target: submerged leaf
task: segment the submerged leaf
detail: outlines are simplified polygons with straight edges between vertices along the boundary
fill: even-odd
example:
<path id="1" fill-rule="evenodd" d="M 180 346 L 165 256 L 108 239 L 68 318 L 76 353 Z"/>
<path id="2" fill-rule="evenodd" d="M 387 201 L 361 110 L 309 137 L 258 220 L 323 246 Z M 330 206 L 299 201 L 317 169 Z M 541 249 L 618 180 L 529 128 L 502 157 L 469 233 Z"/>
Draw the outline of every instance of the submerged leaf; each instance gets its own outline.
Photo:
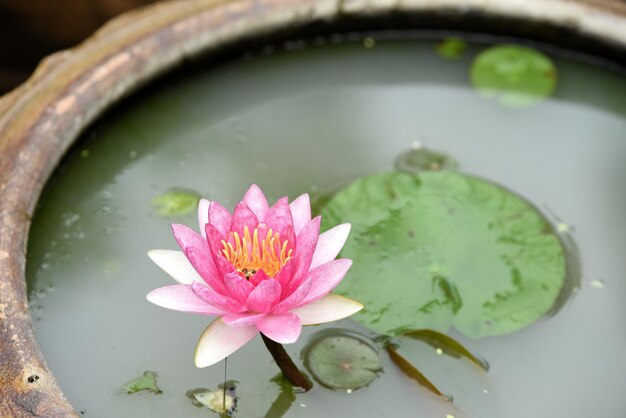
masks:
<path id="1" fill-rule="evenodd" d="M 312 375 L 320 384 L 331 389 L 340 390 L 355 390 L 369 385 L 378 375 L 382 370 L 382 366 L 377 349 L 361 335 L 351 331 L 343 330 L 328 330 L 318 333 L 317 338 L 310 343 L 303 351 L 304 363 Z"/>
<path id="2" fill-rule="evenodd" d="M 485 371 L 489 370 L 489 365 L 485 360 L 481 359 L 473 354 L 462 345 L 462 344 L 450 337 L 434 330 L 426 329 L 421 329 L 417 330 L 407 331 L 399 335 L 422 341 L 437 350 L 441 350 L 441 352 L 454 357 L 465 357 Z"/>
<path id="3" fill-rule="evenodd" d="M 266 418 L 279 418 L 283 417 L 292 405 L 296 398 L 293 385 L 281 373 L 270 380 L 279 386 L 280 390 L 279 396 L 276 399 L 272 404 L 270 408 L 265 415 Z"/>
<path id="4" fill-rule="evenodd" d="M 184 216 L 196 210 L 200 197 L 196 192 L 181 189 L 172 189 L 153 199 L 152 203 L 155 207 L 158 214 L 164 217 L 175 217 Z"/>
<path id="5" fill-rule="evenodd" d="M 340 256 L 355 260 L 348 278 L 337 287 L 336 292 L 360 301 L 366 306 L 354 319 L 379 333 L 396 334 L 413 329 L 426 328 L 447 332 L 452 325 L 465 335 L 475 338 L 510 333 L 527 326 L 550 311 L 562 289 L 566 274 L 564 250 L 552 227 L 535 207 L 517 195 L 493 183 L 470 176 L 449 172 L 425 172 L 418 175 L 399 173 L 385 173 L 359 179 L 336 194 L 322 210 L 324 226 L 352 222 L 352 232 Z"/>
<path id="6" fill-rule="evenodd" d="M 410 150 L 402 154 L 395 160 L 394 165 L 395 170 L 416 174 L 425 171 L 437 171 L 441 170 L 454 171 L 458 170 L 458 163 L 447 155 L 420 146 L 419 148 Z"/>
<path id="7" fill-rule="evenodd" d="M 430 391 L 437 395 L 449 398 L 445 395 L 424 375 L 411 363 L 396 351 L 392 344 L 387 344 L 385 348 L 391 359 L 402 371 L 406 375 Z"/>
<path id="8" fill-rule="evenodd" d="M 432 390 L 431 385 L 446 396 L 453 404 L 446 408 L 452 412 L 453 405 L 459 411 L 463 411 L 462 416 L 473 417 L 498 417 L 502 416 L 499 406 L 493 397 L 488 395 L 493 389 L 489 378 L 480 365 L 480 360 L 471 354 L 457 342 L 442 334 L 434 333 L 430 330 L 415 330 L 415 332 L 396 337 L 385 346 L 394 362 L 402 367 L 408 368 L 413 375 L 413 378 Z M 466 361 L 468 355 L 473 357 L 473 361 Z M 390 346 L 395 352 L 389 351 Z"/>
<path id="9" fill-rule="evenodd" d="M 217 390 L 212 390 L 205 388 L 199 388 L 190 390 L 186 392 L 186 396 L 190 399 L 195 406 L 200 407 L 205 407 L 224 416 L 232 416 L 236 409 L 238 399 L 236 395 L 236 381 L 228 381 L 224 384 L 220 384 Z"/>
<path id="10" fill-rule="evenodd" d="M 448 59 L 459 59 L 465 52 L 467 48 L 467 44 L 463 39 L 457 38 L 451 37 L 453 38 L 448 38 L 436 44 L 436 49 L 437 53 L 441 56 Z"/>
<path id="11" fill-rule="evenodd" d="M 500 45 L 486 49 L 475 58 L 471 68 L 471 80 L 474 87 L 485 97 L 494 98 L 503 105 L 514 107 L 522 107 L 531 105 L 551 95 L 555 89 L 558 75 L 555 65 L 548 57 L 536 50 L 526 47 L 515 45 Z"/>
<path id="12" fill-rule="evenodd" d="M 128 382 L 122 387 L 122 390 L 129 394 L 136 393 L 140 391 L 148 391 L 157 394 L 161 394 L 162 392 L 158 387 L 156 381 L 158 374 L 152 371 L 145 371 L 143 375 Z"/>

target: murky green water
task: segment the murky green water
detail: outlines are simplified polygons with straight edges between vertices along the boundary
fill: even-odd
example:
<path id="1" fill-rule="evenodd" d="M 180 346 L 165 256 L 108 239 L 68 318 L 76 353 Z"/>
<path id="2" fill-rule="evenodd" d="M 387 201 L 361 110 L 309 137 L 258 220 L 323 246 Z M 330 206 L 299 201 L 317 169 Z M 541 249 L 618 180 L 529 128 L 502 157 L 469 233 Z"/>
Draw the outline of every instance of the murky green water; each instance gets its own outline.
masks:
<path id="1" fill-rule="evenodd" d="M 508 109 L 478 96 L 468 84 L 469 63 L 481 46 L 473 46 L 458 60 L 447 60 L 435 54 L 434 42 L 413 40 L 347 44 L 316 46 L 268 55 L 260 55 L 162 83 L 122 106 L 91 128 L 48 186 L 32 228 L 28 264 L 33 319 L 43 352 L 70 401 L 90 417 L 212 416 L 213 412 L 195 407 L 184 394 L 197 387 L 216 388 L 224 377 L 221 365 L 197 370 L 192 364 L 194 345 L 209 319 L 160 309 L 144 300 L 147 292 L 172 281 L 145 256 L 148 249 L 176 247 L 167 220 L 157 215 L 150 201 L 172 187 L 186 187 L 231 207 L 253 181 L 262 186 L 270 198 L 332 189 L 363 175 L 392 169 L 394 158 L 418 143 L 454 156 L 464 172 L 490 179 L 510 188 L 570 225 L 582 255 L 583 283 L 575 298 L 555 316 L 508 336 L 471 340 L 452 334 L 492 365 L 488 375 L 479 374 L 473 364 L 439 355 L 429 346 L 414 345 L 411 359 L 447 393 L 452 393 L 460 411 L 406 379 L 382 352 L 384 373 L 368 388 L 350 393 L 332 392 L 317 385 L 313 391 L 298 396 L 285 417 L 356 416 L 523 418 L 621 417 L 625 414 L 626 358 L 626 283 L 624 279 L 626 240 L 626 81 L 617 74 L 574 61 L 554 59 L 560 74 L 554 98 L 526 109 Z M 228 378 L 240 381 L 238 417 L 265 417 L 281 388 L 269 380 L 278 372 L 259 337 L 229 358 Z M 146 370 L 158 371 L 161 394 L 123 394 L 120 387 Z M 287 348 L 296 358 L 310 335 L 321 328 L 308 328 L 299 342 Z M 360 328 L 350 319 L 329 325 Z M 177 220 L 195 226 L 195 215 Z"/>

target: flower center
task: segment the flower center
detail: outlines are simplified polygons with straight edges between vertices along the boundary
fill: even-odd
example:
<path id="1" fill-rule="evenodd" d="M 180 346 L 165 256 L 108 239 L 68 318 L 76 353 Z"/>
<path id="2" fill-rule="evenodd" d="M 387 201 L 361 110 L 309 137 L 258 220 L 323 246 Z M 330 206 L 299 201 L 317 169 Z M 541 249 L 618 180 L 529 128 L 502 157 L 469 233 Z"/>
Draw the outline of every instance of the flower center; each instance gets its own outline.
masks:
<path id="1" fill-rule="evenodd" d="M 259 229 L 255 228 L 251 235 L 249 228 L 245 225 L 243 237 L 241 238 L 237 232 L 231 232 L 229 242 L 222 240 L 223 249 L 221 251 L 224 257 L 244 276 L 248 279 L 259 270 L 263 270 L 267 276 L 274 277 L 289 260 L 292 254 L 292 249 L 287 250 L 288 243 L 287 239 L 281 243 L 279 234 L 269 229 L 264 239 L 259 239 Z"/>

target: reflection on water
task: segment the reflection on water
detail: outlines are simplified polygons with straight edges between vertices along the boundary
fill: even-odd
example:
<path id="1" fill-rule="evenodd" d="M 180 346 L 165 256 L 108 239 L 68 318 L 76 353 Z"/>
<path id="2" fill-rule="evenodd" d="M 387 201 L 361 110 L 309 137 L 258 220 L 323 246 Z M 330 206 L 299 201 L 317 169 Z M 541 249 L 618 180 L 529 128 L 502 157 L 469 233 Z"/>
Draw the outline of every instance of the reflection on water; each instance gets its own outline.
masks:
<path id="1" fill-rule="evenodd" d="M 504 108 L 484 100 L 468 86 L 467 70 L 479 47 L 471 44 L 458 60 L 439 58 L 432 41 L 380 41 L 318 46 L 265 56 L 255 56 L 211 70 L 169 79 L 102 119 L 83 139 L 47 188 L 33 224 L 27 263 L 32 312 L 41 346 L 49 364 L 72 403 L 94 417 L 206 416 L 212 412 L 194 407 L 184 393 L 193 388 L 215 388 L 223 381 L 222 368 L 195 369 L 192 356 L 197 337 L 209 321 L 206 317 L 184 315 L 157 308 L 144 300 L 148 291 L 171 282 L 145 255 L 152 248 L 176 248 L 167 220 L 154 212 L 151 202 L 166 191 L 182 187 L 232 206 L 252 182 L 259 183 L 271 198 L 334 190 L 357 177 L 391 169 L 395 158 L 416 142 L 454 157 L 465 172 L 496 181 L 577 226 L 575 231 L 562 231 L 564 244 L 572 233 L 578 244 L 584 282 L 573 304 L 562 303 L 559 314 L 509 336 L 472 340 L 453 334 L 466 347 L 490 360 L 490 373 L 480 376 L 470 362 L 440 355 L 427 344 L 416 343 L 404 355 L 425 360 L 419 367 L 455 398 L 459 411 L 409 381 L 386 356 L 382 357 L 383 374 L 363 390 L 338 393 L 318 387 L 296 398 L 284 417 L 357 416 L 386 416 L 392 409 L 397 416 L 497 418 L 622 416 L 624 404 L 617 392 L 623 385 L 626 369 L 623 347 L 626 343 L 626 294 L 623 217 L 626 212 L 626 140 L 626 84 L 621 77 L 580 63 L 555 59 L 560 78 L 554 98 L 524 110 Z M 238 380 L 238 417 L 263 417 L 281 394 L 282 388 L 270 379 L 278 372 L 259 337 L 229 358 L 229 378 Z M 122 395 L 115 393 L 130 376 L 140 376 L 145 369 L 158 371 L 161 394 Z M 286 347 L 295 358 L 317 328 L 309 326 L 298 343 Z M 348 319 L 332 325 L 367 332 Z M 192 226 L 196 222 L 192 214 L 174 219 Z M 602 355 L 598 355 L 598 341 L 602 341 Z"/>

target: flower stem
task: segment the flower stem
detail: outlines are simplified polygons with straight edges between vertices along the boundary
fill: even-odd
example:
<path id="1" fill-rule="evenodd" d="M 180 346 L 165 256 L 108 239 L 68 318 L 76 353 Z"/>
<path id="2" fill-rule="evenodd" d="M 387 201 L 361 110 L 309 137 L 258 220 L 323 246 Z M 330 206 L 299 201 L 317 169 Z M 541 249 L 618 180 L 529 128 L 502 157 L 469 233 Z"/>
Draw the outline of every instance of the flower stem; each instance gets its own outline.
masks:
<path id="1" fill-rule="evenodd" d="M 293 385 L 302 388 L 306 391 L 310 390 L 312 387 L 311 381 L 299 370 L 281 344 L 278 343 L 270 339 L 261 333 L 262 338 L 265 345 L 286 379 Z"/>

